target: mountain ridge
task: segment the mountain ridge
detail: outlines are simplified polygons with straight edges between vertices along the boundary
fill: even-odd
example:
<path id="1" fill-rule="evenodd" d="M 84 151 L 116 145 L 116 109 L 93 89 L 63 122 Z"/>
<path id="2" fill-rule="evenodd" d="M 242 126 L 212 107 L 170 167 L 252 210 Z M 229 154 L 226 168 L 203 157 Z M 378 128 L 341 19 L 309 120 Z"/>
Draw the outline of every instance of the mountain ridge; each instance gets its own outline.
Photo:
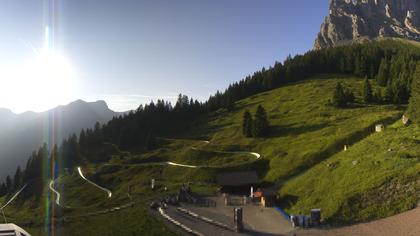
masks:
<path id="1" fill-rule="evenodd" d="M 57 109 L 71 105 L 77 104 L 82 105 L 82 104 L 95 105 L 100 105 L 106 107 L 106 109 L 112 110 L 108 107 L 106 101 L 100 99 L 95 101 L 89 102 L 82 99 L 78 99 L 73 101 L 72 101 L 64 105 L 58 105 L 54 107 L 47 110 L 41 111 L 39 112 L 28 110 L 20 113 L 14 112 L 9 108 L 4 107 L 0 107 L 0 115 L 9 114 L 17 116 L 29 114 L 38 114 L 43 113 Z M 126 113 L 124 112 L 115 112 L 118 113 Z"/>
<path id="2" fill-rule="evenodd" d="M 9 170 L 13 170 L 18 166 L 23 167 L 30 154 L 44 143 L 53 143 L 60 144 L 62 140 L 74 133 L 78 134 L 82 129 L 93 128 L 96 122 L 104 124 L 116 116 L 124 114 L 126 112 L 115 112 L 110 109 L 104 100 L 100 100 L 93 102 L 87 102 L 80 99 L 65 105 L 61 105 L 46 111 L 40 112 L 36 112 L 28 111 L 23 113 L 17 114 L 6 108 L 0 108 L 0 158 L 1 164 L 0 168 L 1 178 L 9 174 L 14 174 Z"/>
<path id="3" fill-rule="evenodd" d="M 393 37 L 404 38 L 417 41 L 420 41 L 420 1 L 403 0 L 399 1 L 391 0 L 330 0 L 329 14 L 322 23 L 320 31 L 314 43 L 314 49 L 318 49 L 336 46 L 356 41 L 357 42 L 375 39 L 376 38 Z"/>

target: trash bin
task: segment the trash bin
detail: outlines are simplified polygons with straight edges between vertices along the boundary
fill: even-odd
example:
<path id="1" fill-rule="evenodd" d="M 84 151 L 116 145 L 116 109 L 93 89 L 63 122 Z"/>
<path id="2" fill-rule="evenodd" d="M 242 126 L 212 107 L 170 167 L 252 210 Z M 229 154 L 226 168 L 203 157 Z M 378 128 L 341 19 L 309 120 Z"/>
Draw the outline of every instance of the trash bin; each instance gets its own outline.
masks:
<path id="1" fill-rule="evenodd" d="M 307 228 L 309 228 L 311 225 L 311 217 L 309 216 L 304 216 L 304 226 L 302 227 Z"/>
<path id="2" fill-rule="evenodd" d="M 299 215 L 297 216 L 298 220 L 298 226 L 303 227 L 304 227 L 304 216 L 303 215 Z"/>
<path id="3" fill-rule="evenodd" d="M 321 209 L 312 209 L 311 212 L 311 221 L 313 226 L 319 226 L 321 223 Z"/>

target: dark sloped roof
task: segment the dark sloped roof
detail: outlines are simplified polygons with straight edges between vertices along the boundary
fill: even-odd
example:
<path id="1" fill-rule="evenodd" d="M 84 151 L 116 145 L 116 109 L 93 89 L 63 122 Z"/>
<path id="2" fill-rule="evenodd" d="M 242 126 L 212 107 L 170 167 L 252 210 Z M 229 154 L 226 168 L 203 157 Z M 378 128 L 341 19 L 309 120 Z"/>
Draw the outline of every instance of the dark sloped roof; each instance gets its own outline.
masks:
<path id="1" fill-rule="evenodd" d="M 262 196 L 267 197 L 273 196 L 277 196 L 278 190 L 279 189 L 275 187 L 271 187 L 269 188 L 265 188 L 261 189 L 262 195 Z"/>
<path id="2" fill-rule="evenodd" d="M 240 186 L 253 184 L 257 184 L 259 181 L 257 175 L 255 171 L 245 171 L 243 172 L 227 172 L 218 174 L 216 178 L 217 179 L 217 183 L 222 186 Z"/>

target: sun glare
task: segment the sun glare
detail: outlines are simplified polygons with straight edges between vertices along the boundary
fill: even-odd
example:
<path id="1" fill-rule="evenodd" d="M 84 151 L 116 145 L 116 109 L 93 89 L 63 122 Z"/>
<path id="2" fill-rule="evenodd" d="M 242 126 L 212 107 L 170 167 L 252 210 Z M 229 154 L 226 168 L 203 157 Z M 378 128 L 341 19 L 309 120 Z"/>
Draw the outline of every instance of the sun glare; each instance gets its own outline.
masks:
<path id="1" fill-rule="evenodd" d="M 33 58 L 15 67 L 2 79 L 3 94 L 1 95 L 3 102 L 7 101 L 14 112 L 22 112 L 27 110 L 42 111 L 49 109 L 59 104 L 64 104 L 70 102 L 75 96 L 77 82 L 75 72 L 70 63 L 64 56 L 53 50 L 46 49 L 38 54 Z"/>

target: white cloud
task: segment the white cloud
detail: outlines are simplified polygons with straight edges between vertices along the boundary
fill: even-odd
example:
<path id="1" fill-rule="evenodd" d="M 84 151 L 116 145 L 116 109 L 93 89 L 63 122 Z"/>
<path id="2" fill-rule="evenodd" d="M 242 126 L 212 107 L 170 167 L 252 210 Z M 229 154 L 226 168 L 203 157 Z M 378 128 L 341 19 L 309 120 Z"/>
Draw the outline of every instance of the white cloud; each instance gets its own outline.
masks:
<path id="1" fill-rule="evenodd" d="M 133 110 L 138 108 L 140 104 L 144 104 L 148 103 L 152 101 L 157 101 L 158 99 L 162 99 L 171 103 L 174 104 L 178 96 L 177 94 L 161 95 L 155 95 L 133 94 L 100 94 L 88 98 L 87 100 L 90 101 L 101 100 L 105 100 L 111 110 L 122 112 L 120 111 L 124 111 Z"/>

